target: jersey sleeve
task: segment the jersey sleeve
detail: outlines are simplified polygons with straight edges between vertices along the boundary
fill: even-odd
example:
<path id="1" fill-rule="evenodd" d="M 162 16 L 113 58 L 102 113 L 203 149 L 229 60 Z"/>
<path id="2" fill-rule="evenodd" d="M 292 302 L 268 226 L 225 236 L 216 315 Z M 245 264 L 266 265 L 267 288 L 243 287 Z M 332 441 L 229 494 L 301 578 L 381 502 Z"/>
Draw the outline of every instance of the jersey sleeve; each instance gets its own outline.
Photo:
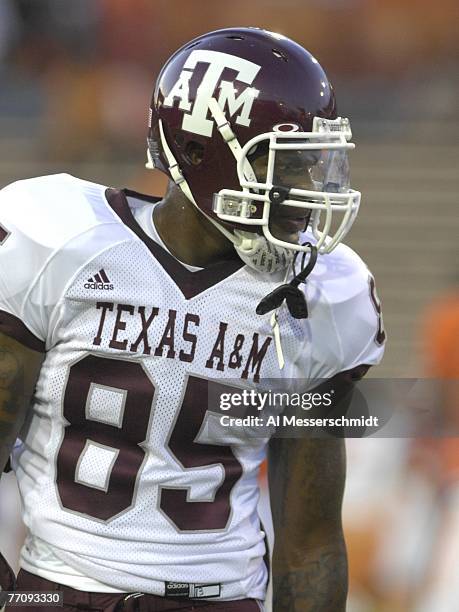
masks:
<path id="1" fill-rule="evenodd" d="M 312 366 L 309 371 L 311 379 L 328 379 L 341 372 L 351 370 L 361 365 L 374 366 L 380 362 L 384 354 L 385 337 L 380 300 L 377 295 L 374 277 L 360 257 L 351 249 L 344 245 L 340 245 L 332 254 L 323 256 L 316 266 L 314 280 L 311 284 L 309 299 L 311 306 L 311 344 Z"/>
<path id="2" fill-rule="evenodd" d="M 31 203 L 30 195 L 19 181 L 3 189 L 0 193 L 0 331 L 35 350 L 43 351 L 45 347 L 46 331 L 46 324 L 42 305 L 30 302 L 31 295 L 48 258 L 53 250 L 53 246 L 40 238 L 40 229 L 33 225 L 36 220 L 36 214 L 30 215 Z"/>
<path id="3" fill-rule="evenodd" d="M 80 236 L 85 236 L 92 227 L 97 227 L 101 221 L 88 203 L 86 183 L 66 174 L 39 177 L 15 182 L 0 191 L 0 331 L 35 350 L 44 351 L 49 337 L 51 316 L 62 295 L 67 283 L 86 256 L 85 248 L 75 249 L 75 240 Z M 93 192 L 97 194 L 100 186 L 94 186 Z"/>
<path id="4" fill-rule="evenodd" d="M 383 321 L 381 303 L 376 292 L 375 280 L 368 268 L 365 267 L 362 271 L 358 290 L 350 300 L 343 304 L 337 311 L 335 317 L 336 328 L 340 331 L 338 336 L 340 344 L 342 361 L 341 366 L 341 371 L 350 370 L 361 365 L 377 365 L 382 359 L 384 352 L 386 337 Z"/>

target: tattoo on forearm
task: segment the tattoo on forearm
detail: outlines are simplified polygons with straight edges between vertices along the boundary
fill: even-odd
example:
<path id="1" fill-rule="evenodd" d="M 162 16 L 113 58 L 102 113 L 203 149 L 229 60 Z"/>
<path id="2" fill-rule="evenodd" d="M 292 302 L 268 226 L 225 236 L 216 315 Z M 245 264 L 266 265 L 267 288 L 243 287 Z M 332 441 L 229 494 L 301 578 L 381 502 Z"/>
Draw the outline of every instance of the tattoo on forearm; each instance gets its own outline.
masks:
<path id="1" fill-rule="evenodd" d="M 24 368 L 17 358 L 12 352 L 5 348 L 0 348 L 0 448 L 2 456 L 7 455 L 14 440 L 15 426 L 24 401 Z"/>
<path id="2" fill-rule="evenodd" d="M 341 523 L 341 506 L 344 489 L 345 473 L 345 452 L 343 440 L 304 439 L 275 439 L 271 441 L 269 465 L 269 475 L 273 517 L 278 528 L 295 529 L 295 523 L 298 522 L 297 534 L 301 536 L 301 527 L 306 526 L 315 529 L 319 522 L 326 520 L 339 527 Z"/>
<path id="3" fill-rule="evenodd" d="M 9 351 L 4 349 L 0 349 L 0 388 L 3 389 L 7 388 L 16 381 L 22 369 L 15 355 L 14 355 Z"/>
<path id="4" fill-rule="evenodd" d="M 272 511 L 276 537 L 273 559 L 273 584 L 274 612 L 344 612 L 347 592 L 347 559 L 341 524 L 341 510 L 345 473 L 345 454 L 343 440 L 329 439 L 275 439 L 271 441 L 269 474 Z"/>
<path id="5" fill-rule="evenodd" d="M 332 545 L 318 551 L 316 555 L 305 562 L 303 567 L 275 576 L 273 582 L 274 590 L 273 608 L 274 612 L 344 612 L 346 603 L 347 587 L 347 567 L 344 543 L 340 545 Z"/>

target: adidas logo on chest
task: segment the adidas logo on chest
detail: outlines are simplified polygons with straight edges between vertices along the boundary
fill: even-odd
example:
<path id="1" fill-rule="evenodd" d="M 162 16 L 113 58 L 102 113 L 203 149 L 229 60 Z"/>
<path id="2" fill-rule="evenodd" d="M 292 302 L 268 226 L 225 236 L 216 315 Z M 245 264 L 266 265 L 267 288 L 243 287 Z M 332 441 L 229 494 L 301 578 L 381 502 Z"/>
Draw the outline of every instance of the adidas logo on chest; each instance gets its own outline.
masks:
<path id="1" fill-rule="evenodd" d="M 92 277 L 88 279 L 88 281 L 84 284 L 84 288 L 88 289 L 99 290 L 114 290 L 114 285 L 110 281 L 104 269 L 102 269 Z"/>

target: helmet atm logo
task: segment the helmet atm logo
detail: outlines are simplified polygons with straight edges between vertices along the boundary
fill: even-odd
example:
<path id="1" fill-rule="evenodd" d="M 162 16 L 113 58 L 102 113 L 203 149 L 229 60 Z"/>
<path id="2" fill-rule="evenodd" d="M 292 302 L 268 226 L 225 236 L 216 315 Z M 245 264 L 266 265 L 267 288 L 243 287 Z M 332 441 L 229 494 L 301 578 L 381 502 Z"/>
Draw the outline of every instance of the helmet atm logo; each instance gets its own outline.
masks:
<path id="1" fill-rule="evenodd" d="M 233 55 L 217 51 L 205 50 L 194 50 L 188 57 L 177 81 L 173 86 L 163 103 L 164 107 L 173 107 L 176 99 L 180 100 L 178 107 L 185 112 L 182 123 L 182 128 L 190 132 L 204 136 L 211 137 L 213 132 L 214 121 L 207 119 L 210 100 L 214 95 L 218 82 L 226 68 L 237 71 L 237 80 L 251 86 L 261 67 L 250 61 Z M 221 80 L 219 87 L 218 105 L 223 109 L 228 105 L 229 116 L 233 117 L 240 110 L 235 120 L 236 124 L 249 127 L 251 122 L 250 114 L 255 100 L 261 92 L 253 87 L 248 87 L 238 95 L 233 81 Z M 208 67 L 201 82 L 198 87 L 194 103 L 190 99 L 190 80 L 198 63 L 206 63 Z"/>

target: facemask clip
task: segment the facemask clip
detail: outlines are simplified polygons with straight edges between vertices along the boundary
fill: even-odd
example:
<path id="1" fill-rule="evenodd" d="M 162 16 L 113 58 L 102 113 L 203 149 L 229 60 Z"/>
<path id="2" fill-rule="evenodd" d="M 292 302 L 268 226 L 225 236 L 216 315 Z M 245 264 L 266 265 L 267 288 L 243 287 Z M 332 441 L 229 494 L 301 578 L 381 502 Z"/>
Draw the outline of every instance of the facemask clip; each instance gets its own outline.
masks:
<path id="1" fill-rule="evenodd" d="M 289 196 L 290 190 L 283 187 L 277 186 L 273 186 L 269 193 L 269 199 L 272 204 L 279 204 L 285 201 Z"/>

